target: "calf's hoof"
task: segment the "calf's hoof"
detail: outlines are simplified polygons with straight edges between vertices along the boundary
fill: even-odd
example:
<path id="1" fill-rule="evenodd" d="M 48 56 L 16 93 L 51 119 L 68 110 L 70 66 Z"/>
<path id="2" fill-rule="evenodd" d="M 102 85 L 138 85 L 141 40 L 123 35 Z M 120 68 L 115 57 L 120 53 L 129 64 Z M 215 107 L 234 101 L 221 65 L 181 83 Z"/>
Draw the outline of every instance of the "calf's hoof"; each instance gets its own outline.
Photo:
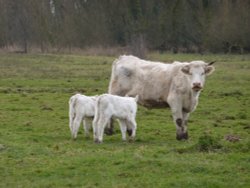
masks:
<path id="1" fill-rule="evenodd" d="M 188 140 L 188 132 L 184 133 L 176 134 L 176 139 L 179 140 Z"/>

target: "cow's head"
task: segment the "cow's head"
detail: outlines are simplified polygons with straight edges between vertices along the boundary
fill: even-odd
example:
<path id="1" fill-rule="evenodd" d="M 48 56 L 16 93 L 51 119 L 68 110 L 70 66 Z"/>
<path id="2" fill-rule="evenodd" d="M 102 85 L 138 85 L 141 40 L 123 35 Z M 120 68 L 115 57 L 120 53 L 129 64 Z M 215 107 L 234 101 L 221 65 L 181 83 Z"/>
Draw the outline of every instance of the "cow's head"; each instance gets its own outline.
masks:
<path id="1" fill-rule="evenodd" d="M 205 82 L 205 79 L 206 75 L 209 75 L 216 69 L 211 65 L 215 62 L 207 63 L 206 63 L 202 61 L 193 61 L 186 65 L 181 69 L 183 73 L 185 73 L 190 79 L 191 88 L 195 91 L 197 92 L 201 90 L 204 86 Z"/>

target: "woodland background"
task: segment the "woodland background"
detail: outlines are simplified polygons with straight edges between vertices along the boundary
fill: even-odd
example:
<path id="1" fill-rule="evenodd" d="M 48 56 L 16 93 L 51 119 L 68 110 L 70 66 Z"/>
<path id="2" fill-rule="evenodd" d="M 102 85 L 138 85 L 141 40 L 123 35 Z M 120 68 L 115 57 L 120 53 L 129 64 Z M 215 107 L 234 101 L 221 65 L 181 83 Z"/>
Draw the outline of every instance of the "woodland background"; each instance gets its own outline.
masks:
<path id="1" fill-rule="evenodd" d="M 90 48 L 96 48 L 109 49 L 113 48 L 130 50 L 135 55 L 142 56 L 147 51 L 197 53 L 209 52 L 214 53 L 246 53 L 250 52 L 250 0 L 0 0 L 0 49 L 9 51 L 9 50 L 26 53 L 36 50 L 44 53 L 53 52 L 57 52 L 72 51 L 77 49 L 82 50 Z"/>

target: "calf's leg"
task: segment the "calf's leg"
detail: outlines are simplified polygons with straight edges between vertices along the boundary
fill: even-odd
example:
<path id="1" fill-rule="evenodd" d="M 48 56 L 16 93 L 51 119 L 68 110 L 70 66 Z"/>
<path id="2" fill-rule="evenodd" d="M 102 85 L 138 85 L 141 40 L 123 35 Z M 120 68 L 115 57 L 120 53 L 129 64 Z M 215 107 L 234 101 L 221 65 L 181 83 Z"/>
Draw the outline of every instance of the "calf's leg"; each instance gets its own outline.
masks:
<path id="1" fill-rule="evenodd" d="M 96 128 L 97 126 L 97 139 L 95 139 L 95 142 L 98 143 L 102 143 L 103 141 L 103 136 L 104 130 L 106 126 L 109 121 L 110 118 L 108 117 L 101 117 L 98 122 Z"/>
<path id="2" fill-rule="evenodd" d="M 127 129 L 126 120 L 119 120 L 119 123 L 122 136 L 122 140 L 125 141 L 126 141 L 126 133 Z"/>
<path id="3" fill-rule="evenodd" d="M 77 134 L 82 120 L 81 117 L 76 116 L 73 122 L 72 133 L 72 138 L 75 139 L 77 138 Z"/>
<path id="4" fill-rule="evenodd" d="M 113 121 L 112 117 L 105 128 L 105 134 L 108 135 L 113 135 L 114 133 L 114 124 L 113 126 L 114 122 L 114 119 Z"/>
<path id="5" fill-rule="evenodd" d="M 129 129 L 131 130 L 131 134 L 129 134 L 130 138 L 130 140 L 134 140 L 136 135 L 137 124 L 135 120 L 135 117 L 127 121 Z"/>
<path id="6" fill-rule="evenodd" d="M 91 124 L 89 119 L 85 118 L 83 120 L 83 126 L 85 134 L 85 137 L 89 137 L 89 133 L 91 128 Z"/>

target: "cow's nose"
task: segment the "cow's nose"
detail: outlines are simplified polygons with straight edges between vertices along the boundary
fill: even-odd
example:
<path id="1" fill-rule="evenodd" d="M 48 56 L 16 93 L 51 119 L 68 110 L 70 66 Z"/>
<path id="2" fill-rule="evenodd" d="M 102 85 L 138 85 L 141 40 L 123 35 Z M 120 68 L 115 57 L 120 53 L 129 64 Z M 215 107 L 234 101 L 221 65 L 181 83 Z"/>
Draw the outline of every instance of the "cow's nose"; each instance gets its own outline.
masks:
<path id="1" fill-rule="evenodd" d="M 200 91 L 202 88 L 202 86 L 200 82 L 197 82 L 193 83 L 193 90 L 198 91 Z"/>
<path id="2" fill-rule="evenodd" d="M 193 87 L 201 87 L 201 83 L 199 82 L 194 82 L 193 85 Z"/>

